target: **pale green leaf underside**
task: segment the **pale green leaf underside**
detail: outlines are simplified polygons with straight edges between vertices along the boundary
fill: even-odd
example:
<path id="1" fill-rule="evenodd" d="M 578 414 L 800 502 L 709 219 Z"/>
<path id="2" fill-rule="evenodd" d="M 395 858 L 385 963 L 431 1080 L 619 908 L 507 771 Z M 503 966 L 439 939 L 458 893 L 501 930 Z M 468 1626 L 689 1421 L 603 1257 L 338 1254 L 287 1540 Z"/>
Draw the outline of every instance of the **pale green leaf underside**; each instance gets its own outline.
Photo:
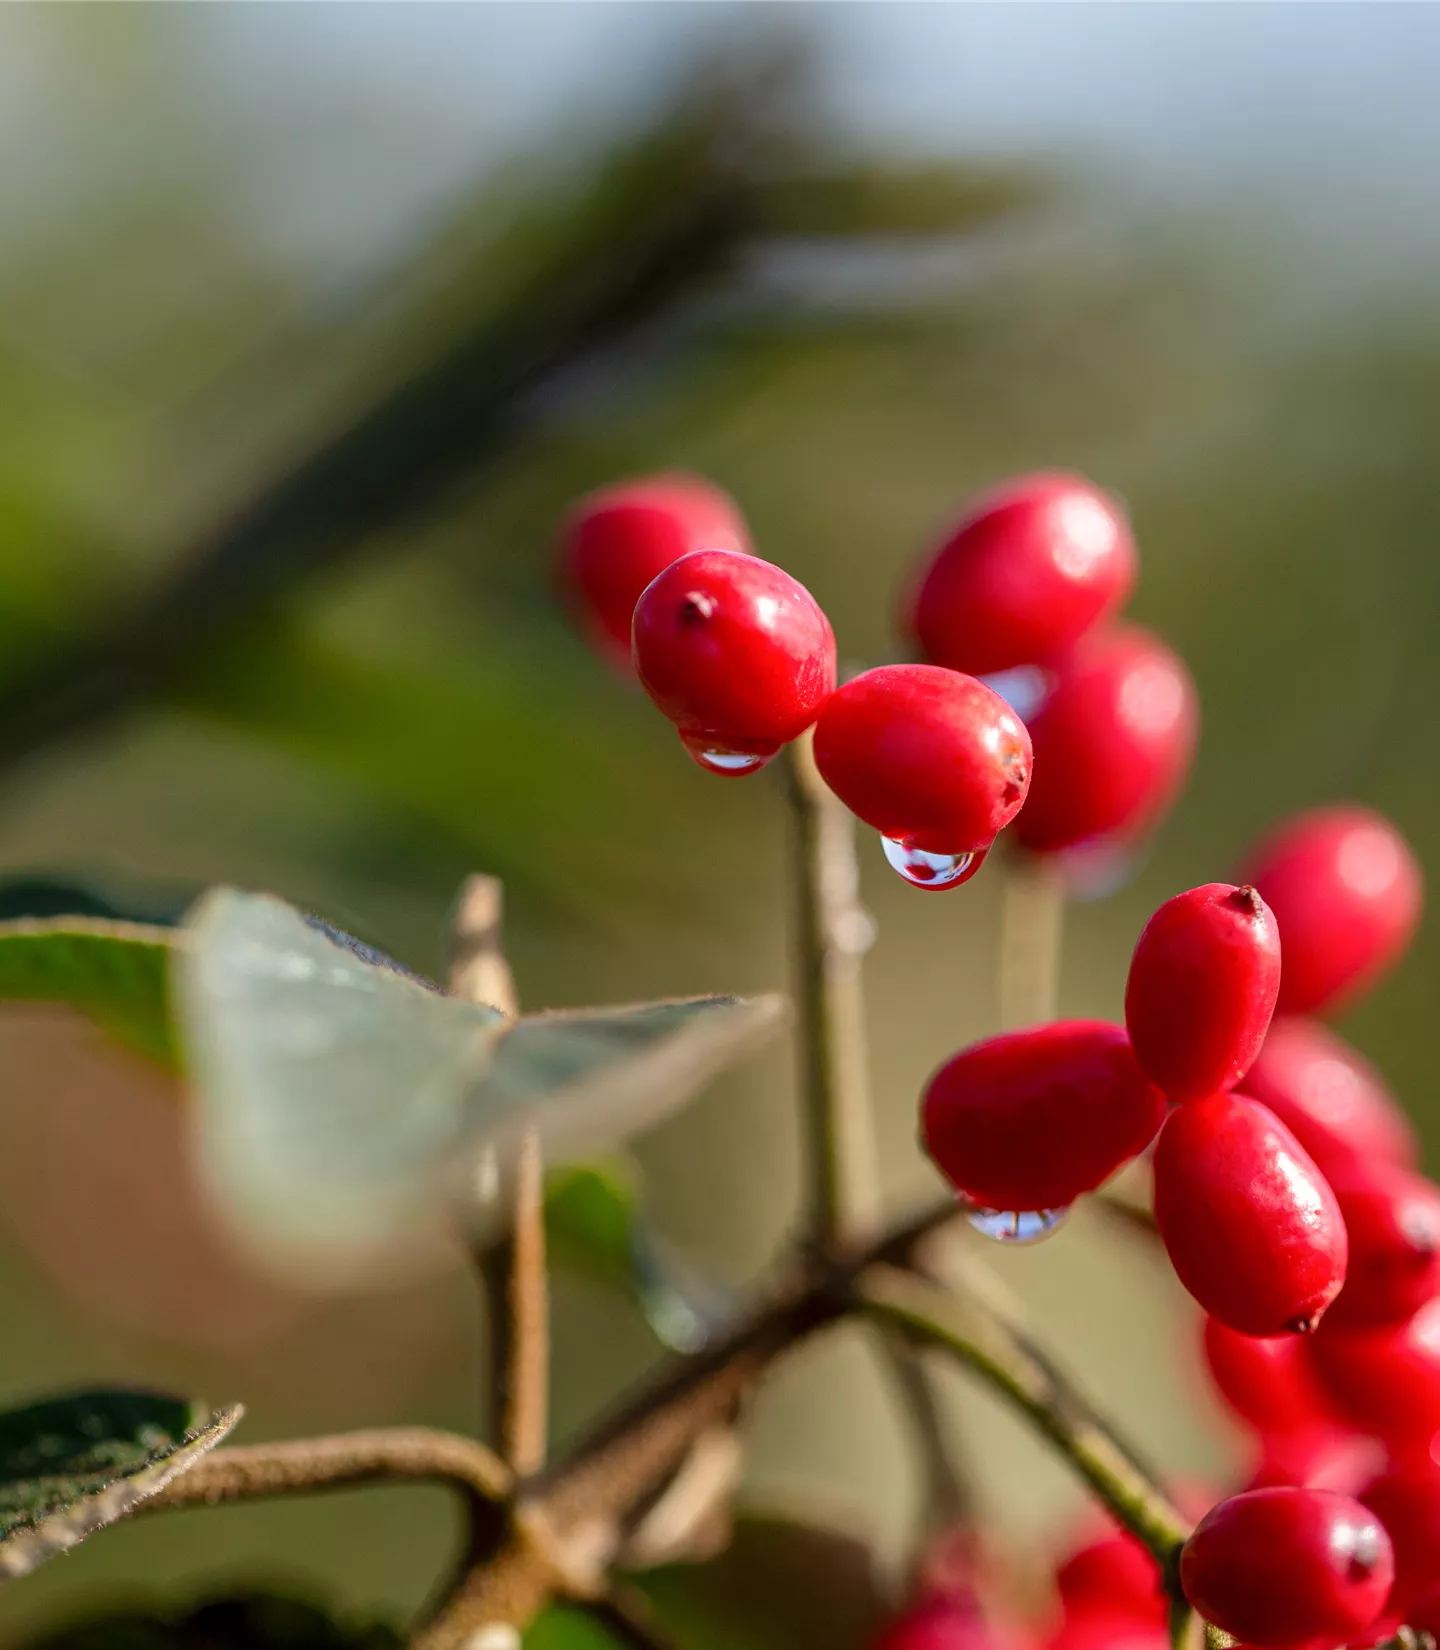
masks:
<path id="1" fill-rule="evenodd" d="M 62 917 L 0 921 L 0 1001 L 36 1001 L 66 1004 L 85 1014 L 108 1033 L 167 1066 L 176 1061 L 167 1010 L 167 981 L 170 941 L 175 931 L 162 927 L 100 918 Z"/>
<path id="2" fill-rule="evenodd" d="M 609 1147 L 677 1107 L 715 1072 L 750 1049 L 779 1019 L 779 999 L 714 998 L 530 1017 L 509 1028 L 496 1011 L 455 998 L 371 959 L 273 897 L 216 889 L 188 917 L 172 983 L 178 1032 L 193 1085 L 202 1162 L 223 1209 L 252 1246 L 281 1263 L 307 1265 L 319 1279 L 329 1265 L 339 1275 L 372 1255 L 396 1256 L 406 1237 L 458 1219 L 475 1223 L 475 1168 L 492 1149 L 502 1162 L 524 1131 L 537 1127 L 552 1160 Z"/>
<path id="3" fill-rule="evenodd" d="M 0 1579 L 24 1575 L 48 1558 L 76 1544 L 94 1530 L 120 1518 L 191 1465 L 230 1431 L 244 1413 L 239 1405 L 211 1413 L 182 1399 L 135 1390 L 84 1392 L 0 1413 Z"/>

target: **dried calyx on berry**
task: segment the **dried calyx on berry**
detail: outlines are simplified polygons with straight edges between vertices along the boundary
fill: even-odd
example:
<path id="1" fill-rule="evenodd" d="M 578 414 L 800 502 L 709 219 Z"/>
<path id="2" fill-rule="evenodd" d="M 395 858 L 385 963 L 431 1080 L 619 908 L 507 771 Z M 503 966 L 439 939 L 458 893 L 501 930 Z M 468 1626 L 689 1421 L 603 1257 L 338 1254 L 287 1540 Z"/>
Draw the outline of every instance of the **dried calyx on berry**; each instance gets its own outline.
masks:
<path id="1" fill-rule="evenodd" d="M 1152 1081 L 1174 1102 L 1196 1099 L 1239 1083 L 1257 1056 L 1270 1023 L 1281 980 L 1281 945 L 1273 916 L 1255 889 L 1213 882 L 1177 895 L 1160 907 L 1146 925 L 1135 948 L 1125 995 L 1126 1024 L 1138 1060 Z"/>
<path id="2" fill-rule="evenodd" d="M 868 670 L 837 689 L 821 713 L 815 732 L 815 761 L 829 788 L 859 817 L 881 833 L 891 864 L 908 880 L 925 887 L 957 886 L 975 873 L 997 834 L 1016 817 L 1025 801 L 1031 780 L 1031 743 L 1023 722 L 996 693 L 971 677 L 931 665 L 893 665 Z"/>
<path id="3" fill-rule="evenodd" d="M 687 750 L 700 765 L 719 775 L 755 772 L 812 724 L 836 684 L 835 642 L 828 620 L 810 593 L 784 570 L 751 555 L 704 549 L 682 557 L 659 574 L 642 594 L 633 618 L 633 657 L 640 680 L 657 707 L 674 723 Z"/>
<path id="4" fill-rule="evenodd" d="M 752 548 L 744 519 L 730 496 L 703 478 L 676 472 L 622 481 L 582 497 L 570 510 L 561 530 L 558 571 L 564 597 L 596 651 L 625 674 L 632 674 L 631 628 L 635 608 L 648 583 L 681 556 L 703 549 L 750 553 Z"/>

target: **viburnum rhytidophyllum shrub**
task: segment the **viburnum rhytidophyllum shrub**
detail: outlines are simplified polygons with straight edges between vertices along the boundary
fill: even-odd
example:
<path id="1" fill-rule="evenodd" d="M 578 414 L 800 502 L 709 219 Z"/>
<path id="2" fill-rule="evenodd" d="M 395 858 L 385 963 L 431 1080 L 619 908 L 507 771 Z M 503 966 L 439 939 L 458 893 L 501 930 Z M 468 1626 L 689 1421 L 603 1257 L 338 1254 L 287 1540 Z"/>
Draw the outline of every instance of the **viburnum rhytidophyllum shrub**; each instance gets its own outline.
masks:
<path id="1" fill-rule="evenodd" d="M 58 1397 L 0 1418 L 0 1571 L 14 1576 L 138 1506 L 159 1510 L 379 1481 L 440 1480 L 460 1494 L 471 1524 L 463 1560 L 409 1640 L 423 1650 L 501 1650 L 556 1600 L 588 1610 L 633 1645 L 669 1642 L 627 1574 L 713 1550 L 750 1395 L 785 1351 L 846 1319 L 864 1319 L 913 1410 L 933 1511 L 883 1650 L 1139 1650 L 1194 1640 L 1300 1650 L 1418 1641 L 1440 1614 L 1440 1191 L 1417 1172 L 1414 1136 L 1377 1073 L 1315 1018 L 1374 984 L 1403 951 L 1421 911 L 1421 875 L 1396 829 L 1359 806 L 1325 807 L 1280 825 L 1235 877 L 1175 893 L 1138 936 L 1120 1022 L 1053 1020 L 1060 913 L 1067 891 L 1112 884 L 1182 786 L 1197 733 L 1197 695 L 1183 663 L 1161 640 L 1116 619 L 1137 578 L 1136 546 L 1119 503 L 1078 476 L 1045 472 L 995 488 L 960 521 L 909 588 L 903 623 L 924 658 L 837 678 L 835 636 L 812 594 L 753 550 L 739 509 L 716 487 L 680 474 L 621 483 L 578 502 L 562 530 L 561 577 L 597 651 L 640 682 L 703 770 L 734 780 L 784 757 L 796 889 L 795 992 L 808 1170 L 803 1234 L 766 1293 L 724 1318 L 697 1302 L 642 1223 L 631 1183 L 605 1152 L 663 1116 L 782 1023 L 783 999 L 716 997 L 522 1016 L 501 950 L 499 885 L 474 877 L 456 903 L 449 981 L 443 989 L 274 897 L 215 888 L 173 929 L 73 916 L 0 925 L 0 993 L 66 1000 L 189 1077 L 197 1159 L 217 1209 L 261 1261 L 338 1287 L 456 1236 L 477 1253 L 494 1339 L 492 1440 L 406 1427 L 276 1444 L 223 1442 L 243 1413 L 127 1390 Z M 1254 1437 L 1248 1480 L 1223 1499 L 1166 1489 L 1114 1425 L 1003 1312 L 978 1260 L 954 1275 L 931 1240 L 956 1220 L 1004 1244 L 1047 1237 L 1082 1197 L 1096 1197 L 1165 1252 L 1206 1315 L 1202 1350 L 1219 1394 Z M 918 890 L 958 892 L 1008 831 L 1000 1032 L 948 1058 L 917 1097 L 920 1140 L 949 1187 L 932 1203 L 882 1219 L 873 1186 L 859 972 L 874 926 L 857 903 L 854 815 L 880 834 L 888 864 Z M 1016 1408 L 1090 1487 L 1104 1509 L 1058 1566 L 1052 1615 L 997 1604 L 995 1548 L 977 1527 L 929 1386 L 932 1358 L 954 1359 Z M 656 1377 L 560 1456 L 547 1459 L 547 1248 L 554 1264 L 580 1266 L 630 1291 L 672 1356 Z M 1154 1209 L 1105 1189 L 1117 1169 L 1151 1156 Z M 230 1603 L 256 1641 L 254 1606 Z"/>

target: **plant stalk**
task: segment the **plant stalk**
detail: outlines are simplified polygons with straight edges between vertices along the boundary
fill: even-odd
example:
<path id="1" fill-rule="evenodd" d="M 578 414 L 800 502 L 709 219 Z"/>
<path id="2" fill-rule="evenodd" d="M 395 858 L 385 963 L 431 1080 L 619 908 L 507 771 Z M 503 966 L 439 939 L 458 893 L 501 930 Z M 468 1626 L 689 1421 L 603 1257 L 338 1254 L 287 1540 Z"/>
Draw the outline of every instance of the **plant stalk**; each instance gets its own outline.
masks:
<path id="1" fill-rule="evenodd" d="M 1060 873 L 1049 857 L 1011 849 L 1004 862 L 999 977 L 999 1017 L 1002 1031 L 1046 1023 L 1056 1018 L 1063 933 L 1064 889 Z"/>

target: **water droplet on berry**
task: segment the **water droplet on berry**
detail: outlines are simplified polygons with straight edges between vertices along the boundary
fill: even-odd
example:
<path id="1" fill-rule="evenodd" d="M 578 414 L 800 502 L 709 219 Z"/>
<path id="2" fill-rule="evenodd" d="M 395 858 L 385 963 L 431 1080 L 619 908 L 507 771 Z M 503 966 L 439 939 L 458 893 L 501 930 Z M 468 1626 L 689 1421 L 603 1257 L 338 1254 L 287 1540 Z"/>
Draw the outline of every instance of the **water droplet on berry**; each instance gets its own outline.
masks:
<path id="1" fill-rule="evenodd" d="M 1070 1212 L 1068 1208 L 1031 1211 L 1001 1211 L 972 1207 L 966 1211 L 966 1218 L 973 1227 L 985 1236 L 1004 1244 L 1026 1244 L 1039 1241 L 1054 1232 L 1065 1220 Z"/>
<path id="2" fill-rule="evenodd" d="M 680 738 L 688 753 L 697 764 L 709 771 L 722 776 L 741 776 L 755 772 L 767 765 L 775 753 L 761 754 L 731 750 L 715 744 L 702 737 L 691 736 L 681 732 Z"/>
<path id="3" fill-rule="evenodd" d="M 930 853 L 897 840 L 881 836 L 882 847 L 889 864 L 900 876 L 913 885 L 928 889 L 937 889 L 957 886 L 975 876 L 985 859 L 989 849 L 955 855 Z"/>

